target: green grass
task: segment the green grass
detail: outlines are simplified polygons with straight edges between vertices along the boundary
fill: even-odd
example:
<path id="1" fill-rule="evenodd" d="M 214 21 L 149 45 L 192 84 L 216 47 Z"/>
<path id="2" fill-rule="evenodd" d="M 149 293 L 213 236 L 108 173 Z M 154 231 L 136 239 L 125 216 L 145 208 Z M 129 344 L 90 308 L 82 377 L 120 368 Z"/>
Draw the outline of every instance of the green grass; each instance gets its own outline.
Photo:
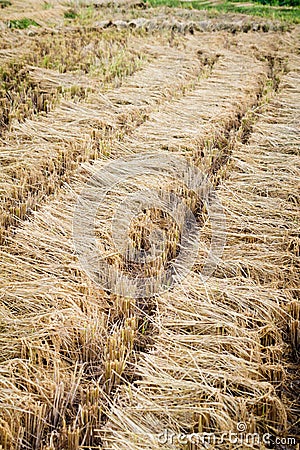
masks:
<path id="1" fill-rule="evenodd" d="M 255 0 L 255 1 L 264 5 L 281 6 L 290 6 L 294 7 L 296 6 L 300 6 L 300 0 Z M 237 0 L 231 0 L 234 1 L 239 1 Z"/>
<path id="2" fill-rule="evenodd" d="M 204 4 L 200 1 L 194 0 L 188 2 L 184 2 L 180 0 L 147 0 L 148 4 L 153 7 L 162 6 L 175 7 L 202 10 L 210 10 L 211 12 L 216 14 L 221 13 L 240 13 L 249 15 L 262 17 L 268 19 L 280 20 L 291 23 L 300 23 L 300 6 L 292 7 L 286 7 L 267 5 L 254 3 L 250 6 L 243 6 L 234 2 L 236 1 L 240 1 L 242 4 L 243 0 L 227 1 L 219 4 Z M 262 2 L 267 0 L 258 0 Z M 273 1 L 281 1 L 279 0 L 270 0 Z M 292 0 L 284 0 L 288 2 Z M 243 1 L 248 2 L 248 0 Z"/>
<path id="3" fill-rule="evenodd" d="M 30 26 L 40 26 L 38 23 L 31 19 L 27 18 L 22 18 L 24 19 L 16 20 L 10 20 L 8 23 L 9 28 L 18 29 L 25 29 L 29 27 Z"/>
<path id="4" fill-rule="evenodd" d="M 76 11 L 71 9 L 71 10 L 66 11 L 64 14 L 64 18 L 69 19 L 76 19 L 76 18 L 78 15 Z"/>

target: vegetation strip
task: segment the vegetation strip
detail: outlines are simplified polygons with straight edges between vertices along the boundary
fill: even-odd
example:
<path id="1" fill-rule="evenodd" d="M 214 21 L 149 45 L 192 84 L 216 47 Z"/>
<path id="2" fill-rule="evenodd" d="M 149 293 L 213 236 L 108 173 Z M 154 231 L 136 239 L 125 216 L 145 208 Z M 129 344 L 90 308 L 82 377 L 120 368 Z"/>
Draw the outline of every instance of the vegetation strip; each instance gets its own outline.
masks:
<path id="1" fill-rule="evenodd" d="M 159 6 L 176 7 L 200 10 L 208 10 L 216 14 L 227 13 L 236 13 L 261 17 L 267 19 L 284 21 L 288 23 L 292 23 L 296 24 L 300 23 L 300 9 L 299 5 L 292 8 L 284 7 L 286 6 L 276 7 L 268 5 L 260 5 L 249 2 L 247 4 L 239 3 L 234 1 L 214 2 L 209 1 L 205 2 L 197 0 L 186 1 L 178 0 L 147 0 L 147 2 L 150 6 L 155 7 Z"/>

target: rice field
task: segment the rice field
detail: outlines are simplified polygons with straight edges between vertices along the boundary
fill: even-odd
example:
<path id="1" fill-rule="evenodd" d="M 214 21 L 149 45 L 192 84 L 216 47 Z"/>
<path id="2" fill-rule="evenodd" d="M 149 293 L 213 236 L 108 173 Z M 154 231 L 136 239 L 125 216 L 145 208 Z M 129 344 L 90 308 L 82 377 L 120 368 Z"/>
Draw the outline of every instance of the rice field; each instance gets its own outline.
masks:
<path id="1" fill-rule="evenodd" d="M 153 7 L 142 0 L 44 1 L 0 0 L 0 386 L 0 450 L 106 450 L 300 449 L 300 389 L 299 378 L 300 320 L 299 286 L 300 262 L 300 81 L 299 24 L 260 17 L 187 8 Z"/>

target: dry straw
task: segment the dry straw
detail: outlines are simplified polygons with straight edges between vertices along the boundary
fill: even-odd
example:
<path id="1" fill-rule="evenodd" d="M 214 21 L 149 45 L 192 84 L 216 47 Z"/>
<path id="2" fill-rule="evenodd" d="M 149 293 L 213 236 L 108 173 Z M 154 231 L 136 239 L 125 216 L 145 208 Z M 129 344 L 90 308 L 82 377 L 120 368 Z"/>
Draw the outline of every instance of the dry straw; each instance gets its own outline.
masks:
<path id="1" fill-rule="evenodd" d="M 299 196 L 295 187 L 299 176 L 295 114 L 299 109 L 298 95 L 299 73 L 295 70 L 283 78 L 282 89 L 254 126 L 251 117 L 261 101 L 273 96 L 274 73 L 270 74 L 270 61 L 257 61 L 249 50 L 230 50 L 223 36 L 211 38 L 210 46 L 215 50 L 224 39 L 221 56 L 213 54 L 209 64 L 195 60 L 196 51 L 209 45 L 198 37 L 190 39 L 186 51 L 165 49 L 156 60 L 106 96 L 99 93 L 94 102 L 65 102 L 48 115 L 13 126 L 14 145 L 20 138 L 22 145 L 3 146 L 3 161 L 8 160 L 1 170 L 1 196 L 7 202 L 13 191 L 20 202 L 8 217 L 24 216 L 23 209 L 33 188 L 33 205 L 45 198 L 49 202 L 10 236 L 0 252 L 1 334 L 0 396 L 1 400 L 0 443 L 5 450 L 32 448 L 38 450 L 74 450 L 82 448 L 139 449 L 160 449 L 153 436 L 168 428 L 178 432 L 220 432 L 235 430 L 238 421 L 246 422 L 249 432 L 286 433 L 293 420 L 293 399 L 283 394 L 292 361 L 287 359 L 299 346 L 299 316 L 297 278 L 299 274 L 299 237 L 297 232 Z M 74 172 L 80 162 L 97 158 L 101 167 L 108 155 L 97 144 L 109 149 L 111 158 L 159 148 L 184 154 L 210 175 L 227 210 L 228 240 L 223 262 L 207 284 L 201 282 L 201 266 L 208 247 L 211 231 L 205 208 L 196 210 L 203 225 L 203 240 L 198 263 L 187 279 L 170 292 L 155 298 L 132 300 L 104 292 L 92 283 L 79 265 L 72 243 L 72 217 L 76 197 L 94 166 L 90 161 L 75 178 Z M 100 245 L 112 244 L 109 227 L 102 226 L 99 235 Z M 198 79 L 204 65 L 207 69 L 205 79 Z M 135 226 L 141 235 L 144 231 L 142 221 Z M 182 69 L 175 63 L 180 54 L 183 61 Z M 71 182 L 71 188 L 60 186 L 64 181 Z M 142 102 L 140 87 L 146 85 Z M 151 117 L 139 117 L 146 111 Z M 292 170 L 286 161 L 293 161 Z"/>

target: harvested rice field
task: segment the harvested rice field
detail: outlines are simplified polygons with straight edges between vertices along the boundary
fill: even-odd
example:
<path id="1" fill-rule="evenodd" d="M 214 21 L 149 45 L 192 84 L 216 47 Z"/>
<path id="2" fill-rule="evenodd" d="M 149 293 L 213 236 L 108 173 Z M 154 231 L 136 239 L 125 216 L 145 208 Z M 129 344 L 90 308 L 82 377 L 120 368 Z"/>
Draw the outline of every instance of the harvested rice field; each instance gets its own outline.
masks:
<path id="1" fill-rule="evenodd" d="M 195 450 L 300 449 L 300 26 L 298 20 L 287 21 L 276 15 L 266 17 L 219 10 L 216 0 L 199 5 L 138 0 L 27 0 L 0 0 L 0 450 Z M 287 10 L 299 19 L 299 7 Z"/>

